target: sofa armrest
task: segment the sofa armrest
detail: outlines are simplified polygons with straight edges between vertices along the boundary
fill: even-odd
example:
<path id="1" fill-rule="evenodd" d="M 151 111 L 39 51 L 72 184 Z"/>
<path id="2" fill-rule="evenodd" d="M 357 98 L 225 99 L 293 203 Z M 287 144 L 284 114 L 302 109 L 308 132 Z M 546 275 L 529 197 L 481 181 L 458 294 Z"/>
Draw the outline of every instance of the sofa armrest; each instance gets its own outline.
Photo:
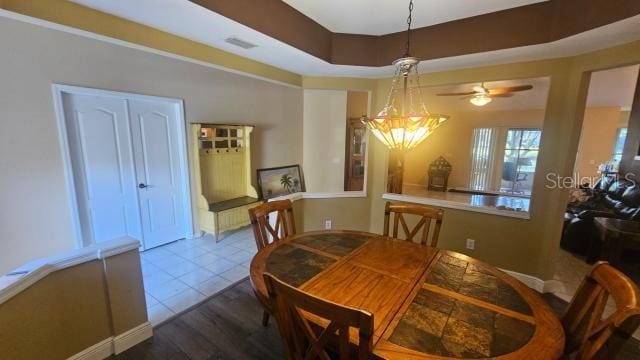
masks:
<path id="1" fill-rule="evenodd" d="M 593 218 L 598 217 L 614 218 L 618 218 L 619 216 L 614 213 L 604 211 L 592 210 L 587 210 L 583 211 L 578 214 L 578 218 L 586 220 L 593 220 Z"/>

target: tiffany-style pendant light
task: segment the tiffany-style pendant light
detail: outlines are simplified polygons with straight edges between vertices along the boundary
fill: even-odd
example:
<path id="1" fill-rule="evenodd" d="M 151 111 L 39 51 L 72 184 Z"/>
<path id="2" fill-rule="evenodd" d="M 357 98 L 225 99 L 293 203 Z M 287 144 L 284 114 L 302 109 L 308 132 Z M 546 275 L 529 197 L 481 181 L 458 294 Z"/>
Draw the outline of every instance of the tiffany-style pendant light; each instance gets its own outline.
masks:
<path id="1" fill-rule="evenodd" d="M 405 56 L 393 62 L 395 70 L 391 88 L 385 106 L 374 118 L 363 117 L 362 121 L 373 134 L 388 147 L 392 150 L 389 165 L 388 192 L 401 193 L 404 152 L 414 148 L 428 137 L 443 123 L 449 118 L 445 115 L 430 114 L 427 110 L 422 97 L 418 68 L 419 59 L 409 55 L 410 47 L 410 38 L 413 4 L 411 0 L 409 6 L 409 10 L 406 49 Z"/>

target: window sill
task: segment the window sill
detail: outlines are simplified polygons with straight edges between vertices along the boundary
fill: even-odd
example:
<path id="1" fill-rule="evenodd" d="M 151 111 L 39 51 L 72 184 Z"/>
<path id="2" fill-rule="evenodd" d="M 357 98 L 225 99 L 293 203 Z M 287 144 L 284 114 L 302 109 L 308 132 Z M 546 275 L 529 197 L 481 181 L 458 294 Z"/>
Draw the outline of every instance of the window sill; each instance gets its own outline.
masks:
<path id="1" fill-rule="evenodd" d="M 530 220 L 530 213 L 527 211 L 512 209 L 500 206 L 499 207 L 482 204 L 485 198 L 496 198 L 496 196 L 464 194 L 456 194 L 453 196 L 446 196 L 450 193 L 438 193 L 423 191 L 419 194 L 403 194 L 383 193 L 382 198 L 387 200 L 407 202 L 426 205 L 487 214 L 527 220 Z M 510 198 L 505 196 L 500 196 L 500 198 Z"/>

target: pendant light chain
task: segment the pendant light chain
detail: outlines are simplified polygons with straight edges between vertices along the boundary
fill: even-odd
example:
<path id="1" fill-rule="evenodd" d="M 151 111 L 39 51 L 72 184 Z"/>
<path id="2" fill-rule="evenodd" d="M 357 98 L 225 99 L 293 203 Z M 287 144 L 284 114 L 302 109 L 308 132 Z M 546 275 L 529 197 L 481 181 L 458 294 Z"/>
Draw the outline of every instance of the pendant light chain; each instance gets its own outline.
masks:
<path id="1" fill-rule="evenodd" d="M 393 108 L 394 102 L 394 96 L 398 90 L 397 85 L 398 87 L 398 80 L 400 77 L 400 69 L 396 67 L 394 74 L 393 80 L 392 81 L 391 90 L 389 91 L 385 107 L 388 111 L 390 107 Z"/>
<path id="2" fill-rule="evenodd" d="M 420 76 L 418 68 L 419 59 L 410 55 L 410 41 L 412 20 L 413 0 L 409 0 L 409 14 L 407 19 L 406 52 L 403 57 L 393 62 L 395 69 L 386 104 L 374 117 L 363 116 L 361 120 L 374 135 L 389 148 L 403 152 L 414 148 L 428 137 L 450 117 L 443 114 L 431 114 L 427 111 L 424 101 L 420 81 Z M 401 165 L 393 167 L 402 169 Z M 394 188 L 394 192 L 402 191 Z M 399 175 L 395 173 L 394 180 Z"/>
<path id="3" fill-rule="evenodd" d="M 410 0 L 409 7 L 409 14 L 407 20 L 407 26 L 408 24 L 407 32 L 407 36 L 406 47 L 405 56 L 409 56 L 410 52 L 410 35 L 412 19 L 413 1 L 414 0 Z"/>
<path id="4" fill-rule="evenodd" d="M 427 111 L 426 104 L 425 106 L 422 90 L 422 86 L 420 83 L 420 74 L 418 68 L 419 64 L 416 64 L 414 69 L 415 71 L 415 76 L 416 86 L 418 94 L 418 96 L 420 100 L 420 110 L 424 113 L 428 115 L 430 113 Z"/>

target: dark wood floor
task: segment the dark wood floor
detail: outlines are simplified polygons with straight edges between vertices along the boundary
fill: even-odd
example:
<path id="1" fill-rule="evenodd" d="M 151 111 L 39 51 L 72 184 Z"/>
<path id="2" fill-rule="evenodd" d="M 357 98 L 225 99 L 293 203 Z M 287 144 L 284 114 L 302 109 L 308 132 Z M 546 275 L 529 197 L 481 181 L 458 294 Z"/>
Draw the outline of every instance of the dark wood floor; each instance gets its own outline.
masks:
<path id="1" fill-rule="evenodd" d="M 206 359 L 284 359 L 284 353 L 275 321 L 270 319 L 269 326 L 265 328 L 261 324 L 263 310 L 253 293 L 248 279 L 246 279 L 192 309 L 173 318 L 154 329 L 154 337 L 112 358 L 117 360 L 164 359 L 191 359 L 195 360 Z"/>

